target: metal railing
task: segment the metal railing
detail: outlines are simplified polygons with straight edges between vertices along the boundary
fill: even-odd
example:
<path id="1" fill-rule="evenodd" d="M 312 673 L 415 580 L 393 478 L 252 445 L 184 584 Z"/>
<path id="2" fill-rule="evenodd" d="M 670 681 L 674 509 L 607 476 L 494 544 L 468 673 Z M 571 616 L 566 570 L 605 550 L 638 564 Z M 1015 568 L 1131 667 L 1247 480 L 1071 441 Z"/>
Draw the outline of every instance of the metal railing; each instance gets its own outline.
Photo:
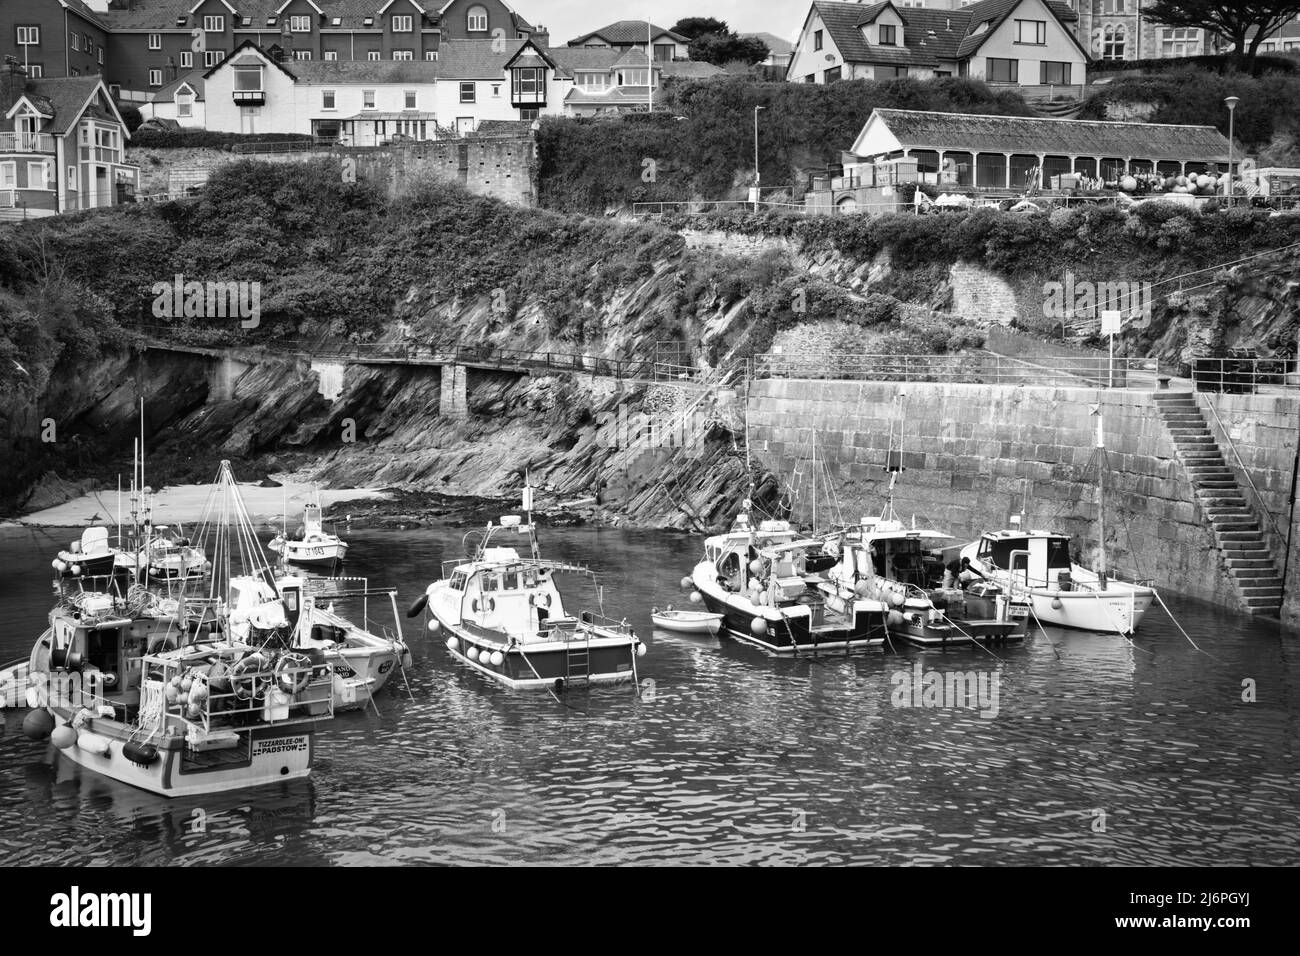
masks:
<path id="1" fill-rule="evenodd" d="M 707 215 L 721 212 L 753 210 L 755 203 L 747 200 L 717 200 L 701 201 L 688 200 L 684 201 L 644 202 L 633 203 L 633 216 L 646 216 L 671 214 L 692 215 Z M 757 204 L 760 210 L 770 210 L 786 212 L 793 215 L 807 215 L 815 213 L 802 203 L 786 203 L 761 200 Z"/>
<path id="2" fill-rule="evenodd" d="M 1077 358 L 1064 357 L 1030 361 L 981 352 L 962 354 L 912 355 L 826 353 L 799 355 L 768 353 L 756 356 L 754 362 L 754 378 L 785 378 L 1024 385 L 1054 385 L 1101 388 L 1156 388 L 1159 369 L 1155 359 L 1081 356 Z"/>
<path id="3" fill-rule="evenodd" d="M 0 132 L 0 152 L 37 153 L 55 153 L 54 137 L 47 133 L 34 133 Z"/>
<path id="4" fill-rule="evenodd" d="M 1278 358 L 1230 357 L 1195 357 L 1192 361 L 1192 378 L 1194 390 L 1203 392 L 1253 394 L 1263 388 L 1300 388 L 1300 377 L 1295 359 Z"/>
<path id="5" fill-rule="evenodd" d="M 336 148 L 340 145 L 336 139 L 315 138 L 308 140 L 297 140 L 275 141 L 252 143 L 238 143 L 232 146 L 231 151 L 237 153 L 275 153 L 320 150 Z"/>

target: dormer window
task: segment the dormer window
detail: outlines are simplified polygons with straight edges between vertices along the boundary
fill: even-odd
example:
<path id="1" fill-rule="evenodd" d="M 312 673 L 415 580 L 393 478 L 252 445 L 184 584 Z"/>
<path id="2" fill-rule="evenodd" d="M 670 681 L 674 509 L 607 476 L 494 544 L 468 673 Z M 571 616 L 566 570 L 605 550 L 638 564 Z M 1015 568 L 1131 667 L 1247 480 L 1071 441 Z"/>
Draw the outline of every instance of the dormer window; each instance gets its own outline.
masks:
<path id="1" fill-rule="evenodd" d="M 476 5 L 468 10 L 467 15 L 467 32 L 486 32 L 488 29 L 488 14 L 485 7 Z"/>
<path id="2" fill-rule="evenodd" d="M 895 25 L 885 24 L 879 25 L 879 45 L 897 46 L 897 29 Z"/>
<path id="3" fill-rule="evenodd" d="M 232 67 L 233 77 L 233 98 L 236 103 L 244 105 L 260 105 L 265 102 L 265 95 L 263 79 L 264 71 L 262 65 L 240 65 Z"/>
<path id="4" fill-rule="evenodd" d="M 412 32 L 412 15 L 394 15 L 391 21 L 392 25 L 391 28 L 393 33 L 407 33 Z"/>
<path id="5" fill-rule="evenodd" d="M 310 16 L 290 16 L 290 31 L 294 33 L 309 33 L 311 30 Z"/>

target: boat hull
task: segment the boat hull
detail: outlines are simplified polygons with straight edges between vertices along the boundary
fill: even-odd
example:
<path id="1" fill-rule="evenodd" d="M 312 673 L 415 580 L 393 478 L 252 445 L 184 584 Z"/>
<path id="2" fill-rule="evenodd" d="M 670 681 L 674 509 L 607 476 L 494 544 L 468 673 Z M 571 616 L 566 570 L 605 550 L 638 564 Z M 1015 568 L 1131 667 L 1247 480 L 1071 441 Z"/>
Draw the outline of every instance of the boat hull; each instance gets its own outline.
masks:
<path id="1" fill-rule="evenodd" d="M 326 651 L 324 657 L 333 672 L 334 708 L 336 712 L 365 707 L 386 684 L 396 669 L 401 650 L 389 644 L 381 647 L 346 647 Z"/>
<path id="2" fill-rule="evenodd" d="M 314 545 L 288 541 L 283 544 L 280 550 L 284 560 L 303 567 L 328 567 L 343 562 L 348 548 L 346 543 L 340 542 L 336 544 Z"/>
<path id="3" fill-rule="evenodd" d="M 1029 598 L 1034 614 L 1041 623 L 1081 630 L 1129 635 L 1134 633 L 1154 599 L 1154 591 L 1148 588 L 1125 586 L 1116 581 L 1105 591 L 1082 590 L 1066 591 L 1055 589 L 1033 589 L 1029 591 Z"/>
<path id="4" fill-rule="evenodd" d="M 536 689 L 621 683 L 635 679 L 635 659 L 643 645 L 635 635 L 595 631 L 591 640 L 541 641 L 525 645 L 496 641 L 457 625 L 439 620 L 449 636 L 445 646 L 452 657 L 489 678 L 513 689 Z M 490 657 L 494 653 L 501 654 L 501 664 L 493 664 Z"/>
<path id="5" fill-rule="evenodd" d="M 59 752 L 61 757 L 83 768 L 164 797 L 182 797 L 230 791 L 307 777 L 311 769 L 314 753 L 314 731 L 310 725 L 253 729 L 241 737 L 241 748 L 227 752 L 224 757 L 197 759 L 182 746 L 159 750 L 157 758 L 147 767 L 134 763 L 122 755 L 122 745 L 130 739 L 132 729 L 115 721 L 96 719 L 88 722 L 84 729 L 107 741 L 108 754 L 101 755 L 76 744 Z M 58 728 L 70 724 L 73 711 L 55 707 L 49 709 Z"/>
<path id="6" fill-rule="evenodd" d="M 652 621 L 657 628 L 678 633 L 695 634 L 716 634 L 722 626 L 722 617 L 715 615 L 708 616 L 701 614 L 693 618 L 685 619 L 657 614 L 651 614 Z"/>

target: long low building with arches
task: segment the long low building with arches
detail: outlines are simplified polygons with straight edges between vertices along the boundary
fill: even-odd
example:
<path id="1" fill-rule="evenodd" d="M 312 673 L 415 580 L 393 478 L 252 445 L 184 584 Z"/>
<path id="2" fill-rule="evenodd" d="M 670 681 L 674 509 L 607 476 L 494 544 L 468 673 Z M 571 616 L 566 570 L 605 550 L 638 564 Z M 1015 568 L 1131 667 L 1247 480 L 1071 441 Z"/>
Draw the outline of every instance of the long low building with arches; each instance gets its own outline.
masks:
<path id="1" fill-rule="evenodd" d="M 1158 174 L 1165 176 L 1227 171 L 1230 162 L 1235 166 L 1244 156 L 1233 156 L 1228 139 L 1214 127 L 966 114 L 887 109 L 874 109 L 849 151 L 843 154 L 843 174 L 818 180 L 813 189 L 819 194 L 811 205 L 838 211 L 879 205 L 881 187 L 888 191 L 901 180 L 891 171 L 892 182 L 880 183 L 877 171 L 883 167 L 915 169 L 914 181 L 1009 192 L 1050 187 L 1053 177 L 1074 173 L 1111 182 L 1125 175 Z"/>

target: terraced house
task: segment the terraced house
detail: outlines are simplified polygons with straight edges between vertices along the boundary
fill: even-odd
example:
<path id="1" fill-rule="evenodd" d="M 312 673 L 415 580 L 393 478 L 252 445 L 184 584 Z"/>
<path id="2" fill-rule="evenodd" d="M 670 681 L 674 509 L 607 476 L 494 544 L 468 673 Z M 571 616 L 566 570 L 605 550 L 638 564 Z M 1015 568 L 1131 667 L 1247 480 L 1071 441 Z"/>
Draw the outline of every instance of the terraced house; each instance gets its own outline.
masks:
<path id="1" fill-rule="evenodd" d="M 786 74 L 789 81 L 824 84 L 844 79 L 886 79 L 907 76 L 920 78 L 954 76 L 977 78 L 996 85 L 1068 87 L 1084 85 L 1090 56 L 1076 34 L 1077 16 L 1069 5 L 1053 0 L 982 0 L 954 10 L 904 5 L 890 1 L 869 4 L 816 0 L 808 11 Z"/>
<path id="2" fill-rule="evenodd" d="M 115 205 L 132 199 L 139 182 L 139 167 L 124 161 L 127 129 L 104 83 L 96 76 L 31 79 L 13 69 L 0 73 L 0 219 L 20 219 Z"/>

